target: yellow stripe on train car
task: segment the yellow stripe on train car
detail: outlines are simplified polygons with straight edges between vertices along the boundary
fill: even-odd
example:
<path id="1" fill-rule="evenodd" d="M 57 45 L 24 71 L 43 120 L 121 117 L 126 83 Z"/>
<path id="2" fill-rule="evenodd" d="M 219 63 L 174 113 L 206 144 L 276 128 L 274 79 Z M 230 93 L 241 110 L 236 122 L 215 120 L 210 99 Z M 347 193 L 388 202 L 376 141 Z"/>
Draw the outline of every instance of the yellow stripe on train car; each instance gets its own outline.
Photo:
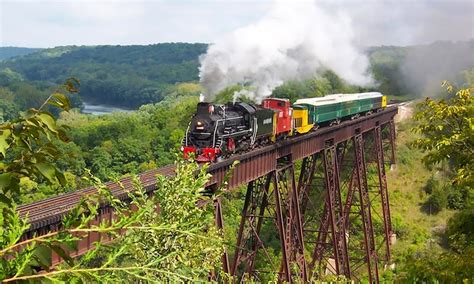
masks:
<path id="1" fill-rule="evenodd" d="M 387 96 L 383 95 L 385 96 L 382 96 L 382 102 L 381 107 L 384 108 L 387 106 Z"/>

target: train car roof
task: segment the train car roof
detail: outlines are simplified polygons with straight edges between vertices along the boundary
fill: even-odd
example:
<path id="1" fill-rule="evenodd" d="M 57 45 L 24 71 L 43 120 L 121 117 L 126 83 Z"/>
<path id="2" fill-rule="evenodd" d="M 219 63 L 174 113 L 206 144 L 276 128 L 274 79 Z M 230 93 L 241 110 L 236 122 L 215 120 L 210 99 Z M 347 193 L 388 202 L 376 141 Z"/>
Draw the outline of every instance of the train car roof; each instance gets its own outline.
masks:
<path id="1" fill-rule="evenodd" d="M 281 98 L 267 97 L 269 98 L 265 98 L 264 100 L 268 100 L 281 101 L 287 102 L 290 100 L 286 98 Z"/>
<path id="2" fill-rule="evenodd" d="M 311 98 L 299 99 L 294 103 L 299 105 L 304 104 L 316 106 L 326 105 L 349 101 L 365 99 L 382 97 L 382 94 L 378 92 L 367 92 L 363 93 L 343 94 L 332 94 L 321 97 Z"/>

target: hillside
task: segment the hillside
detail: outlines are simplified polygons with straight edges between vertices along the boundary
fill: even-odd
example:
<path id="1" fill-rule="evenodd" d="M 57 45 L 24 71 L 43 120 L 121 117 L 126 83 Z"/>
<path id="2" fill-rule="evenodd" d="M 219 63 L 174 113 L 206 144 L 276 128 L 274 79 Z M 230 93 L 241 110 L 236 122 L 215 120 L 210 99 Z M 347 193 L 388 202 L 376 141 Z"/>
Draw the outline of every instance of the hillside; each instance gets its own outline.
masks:
<path id="1" fill-rule="evenodd" d="M 84 101 L 105 104 L 130 107 L 134 108 L 146 103 L 162 101 L 163 94 L 169 87 L 178 82 L 188 82 L 198 80 L 198 56 L 206 51 L 207 44 L 168 43 L 140 46 L 71 46 L 51 48 L 0 63 L 0 69 L 4 78 L 7 69 L 25 80 L 44 84 L 55 85 L 62 83 L 67 77 L 74 77 L 81 80 L 81 96 Z M 11 81 L 11 75 L 2 81 Z"/>
<path id="2" fill-rule="evenodd" d="M 38 48 L 33 48 L 15 47 L 0 47 L 0 61 L 6 60 L 14 57 L 21 56 L 33 53 L 38 51 L 42 49 Z"/>
<path id="3" fill-rule="evenodd" d="M 20 103 L 14 102 L 19 109 L 35 106 L 41 99 L 30 98 L 30 93 L 46 93 L 69 77 L 78 78 L 81 82 L 80 98 L 76 97 L 76 107 L 80 107 L 82 101 L 94 104 L 102 104 L 133 109 L 145 104 L 158 102 L 175 91 L 177 83 L 196 82 L 198 78 L 199 56 L 206 52 L 207 44 L 199 43 L 163 43 L 143 46 L 138 45 L 128 46 L 66 46 L 44 49 L 0 62 L 0 98 L 11 98 L 11 94 L 23 98 Z M 406 47 L 388 46 L 372 47 L 367 50 L 371 64 L 371 73 L 375 80 L 375 84 L 367 87 L 352 86 L 351 88 L 340 88 L 342 81 L 336 74 L 328 76 L 327 72 L 319 76 L 313 83 L 303 82 L 291 82 L 276 89 L 274 95 L 292 98 L 304 96 L 322 95 L 331 92 L 352 92 L 377 90 L 399 100 L 408 100 L 422 96 L 432 95 L 438 93 L 440 82 L 446 79 L 460 85 L 464 84 L 466 75 L 461 71 L 470 72 L 474 63 L 474 40 L 462 42 L 436 42 L 432 44 Z M 36 92 L 27 91 L 32 89 Z"/>

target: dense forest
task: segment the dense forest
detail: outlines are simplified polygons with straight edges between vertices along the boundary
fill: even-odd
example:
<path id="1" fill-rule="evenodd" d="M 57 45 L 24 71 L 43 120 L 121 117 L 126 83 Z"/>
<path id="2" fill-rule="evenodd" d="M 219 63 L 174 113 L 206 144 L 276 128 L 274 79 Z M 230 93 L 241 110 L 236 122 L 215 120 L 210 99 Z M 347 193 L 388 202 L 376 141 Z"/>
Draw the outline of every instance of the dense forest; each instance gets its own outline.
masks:
<path id="1" fill-rule="evenodd" d="M 5 87 L 10 86 L 14 89 L 19 85 L 27 83 L 33 87 L 41 90 L 49 86 L 60 84 L 70 77 L 81 79 L 81 97 L 84 101 L 132 108 L 136 108 L 143 104 L 158 102 L 162 100 L 169 88 L 173 88 L 174 83 L 198 81 L 198 56 L 206 51 L 207 44 L 166 43 L 162 44 L 143 46 L 69 46 L 46 49 L 0 63 L 0 85 Z"/>
<path id="2" fill-rule="evenodd" d="M 0 47 L 0 61 L 6 60 L 14 57 L 21 56 L 36 52 L 42 49 L 38 48 L 33 48 L 13 47 Z"/>

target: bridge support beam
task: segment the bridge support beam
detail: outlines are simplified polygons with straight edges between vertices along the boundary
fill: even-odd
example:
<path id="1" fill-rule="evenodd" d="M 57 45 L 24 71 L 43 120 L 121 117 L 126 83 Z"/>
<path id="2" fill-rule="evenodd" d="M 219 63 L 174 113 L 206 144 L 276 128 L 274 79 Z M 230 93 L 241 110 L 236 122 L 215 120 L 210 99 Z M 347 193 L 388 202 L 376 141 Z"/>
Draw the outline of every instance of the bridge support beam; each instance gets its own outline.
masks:
<path id="1" fill-rule="evenodd" d="M 324 175 L 326 194 L 326 200 L 319 228 L 317 239 L 312 256 L 312 261 L 310 266 L 313 270 L 316 264 L 321 266 L 323 257 L 327 244 L 326 240 L 330 231 L 331 236 L 334 262 L 334 267 L 332 268 L 337 275 L 344 275 L 349 278 L 351 274 L 350 270 L 346 236 L 345 219 L 343 212 L 342 201 L 340 187 L 340 175 L 338 163 L 342 161 L 344 154 L 345 144 L 342 151 L 336 151 L 336 146 L 332 145 L 327 147 L 323 152 Z"/>
<path id="2" fill-rule="evenodd" d="M 364 148 L 364 142 L 362 134 L 357 134 L 353 139 L 356 167 L 356 182 L 359 193 L 360 213 L 362 216 L 364 235 L 364 243 L 366 255 L 366 260 L 369 278 L 369 283 L 379 283 L 378 266 L 378 259 L 375 247 L 375 242 L 371 211 L 371 207 L 367 182 L 367 169 L 365 161 Z"/>
<path id="3" fill-rule="evenodd" d="M 267 254 L 260 232 L 264 220 L 272 219 L 278 231 L 281 249 L 281 260 L 278 271 L 280 281 L 292 282 L 298 279 L 307 281 L 317 267 L 317 274 L 333 273 L 351 278 L 362 263 L 366 264 L 370 283 L 378 283 L 378 245 L 375 241 L 371 203 L 375 200 L 373 194 L 379 194 L 382 205 L 382 213 L 385 261 L 390 262 L 390 238 L 392 233 L 386 176 L 384 161 L 382 127 L 378 126 L 372 131 L 365 134 L 368 140 L 361 134 L 357 134 L 347 141 L 337 144 L 327 143 L 324 150 L 303 159 L 297 185 L 295 181 L 294 164 L 290 157 L 279 163 L 277 169 L 266 176 L 249 183 L 237 241 L 237 246 L 230 272 L 240 280 L 248 277 L 259 281 L 259 271 L 255 271 L 255 258 L 259 249 Z M 363 246 L 349 247 L 350 214 L 357 218 L 361 218 L 362 222 L 363 239 L 354 241 L 361 241 Z M 377 192 L 369 190 L 366 153 L 373 153 L 371 160 L 375 162 L 378 173 Z M 314 203 L 319 201 L 311 199 L 324 200 L 317 226 L 311 225 L 313 229 L 307 230 L 309 214 L 315 214 Z M 310 245 L 312 252 L 311 260 L 307 263 L 304 256 L 305 244 L 314 235 L 314 246 Z M 364 259 L 349 259 L 349 251 L 363 247 Z M 357 212 L 354 211 L 354 201 L 357 205 Z M 302 234 L 309 231 L 311 236 Z M 315 184 L 319 179 L 322 184 Z"/>
<path id="4" fill-rule="evenodd" d="M 390 140 L 391 151 L 390 162 L 392 165 L 396 164 L 395 154 L 396 148 L 395 140 L 396 138 L 396 131 L 395 124 L 393 120 L 390 120 L 389 125 L 390 137 L 389 141 Z"/>
<path id="5" fill-rule="evenodd" d="M 281 249 L 282 257 L 279 267 L 279 282 L 308 281 L 308 272 L 304 252 L 303 228 L 300 201 L 301 192 L 298 191 L 296 186 L 293 162 L 289 159 L 272 172 L 263 178 L 251 181 L 248 185 L 237 238 L 236 249 L 230 271 L 231 275 L 235 276 L 237 280 L 241 281 L 247 278 L 259 281 L 259 271 L 255 271 L 255 261 L 258 251 L 262 250 L 274 268 L 278 264 L 272 263 L 268 254 L 261 236 L 261 229 L 265 220 L 272 219 L 276 226 Z M 292 263 L 298 267 L 293 269 Z"/>
<path id="6" fill-rule="evenodd" d="M 278 210 L 279 207 L 282 209 L 282 217 L 284 217 L 284 227 L 285 239 L 285 248 L 287 260 L 285 260 L 285 255 L 284 253 L 280 271 L 281 275 L 285 275 L 285 280 L 291 282 L 292 274 L 297 274 L 297 279 L 306 282 L 308 278 L 307 264 L 304 255 L 305 250 L 304 246 L 302 214 L 301 209 L 299 196 L 301 195 L 297 190 L 294 171 L 294 165 L 291 160 L 289 164 L 276 171 L 274 187 L 275 189 L 275 195 L 280 197 L 275 201 L 277 201 L 276 208 Z M 291 270 L 290 263 L 295 263 L 298 268 L 294 273 Z M 281 201 L 279 206 L 277 200 L 279 199 Z M 277 220 L 279 214 L 277 213 Z"/>
<path id="7" fill-rule="evenodd" d="M 264 213 L 267 211 L 270 182 L 273 179 L 271 174 L 250 182 L 248 185 L 237 238 L 235 253 L 230 272 L 232 276 L 242 279 L 246 277 L 259 279 L 255 272 L 254 268 L 257 251 L 262 247 L 267 257 L 269 257 L 262 240 L 260 238 L 260 233 L 264 219 L 267 218 Z"/>
<path id="8" fill-rule="evenodd" d="M 215 218 L 216 226 L 221 232 L 223 235 L 224 224 L 222 208 L 221 202 L 221 198 L 219 197 L 214 200 L 214 206 Z M 230 272 L 230 268 L 228 256 L 227 251 L 225 248 L 222 257 L 223 270 L 226 274 Z"/>
<path id="9" fill-rule="evenodd" d="M 374 129 L 375 143 L 375 147 L 377 167 L 379 186 L 379 193 L 381 198 L 382 208 L 382 215 L 384 227 L 385 258 L 385 260 L 388 264 L 390 262 L 391 254 L 391 241 L 392 231 L 390 210 L 388 190 L 386 177 L 385 164 L 383 149 L 381 128 L 380 126 Z"/>

